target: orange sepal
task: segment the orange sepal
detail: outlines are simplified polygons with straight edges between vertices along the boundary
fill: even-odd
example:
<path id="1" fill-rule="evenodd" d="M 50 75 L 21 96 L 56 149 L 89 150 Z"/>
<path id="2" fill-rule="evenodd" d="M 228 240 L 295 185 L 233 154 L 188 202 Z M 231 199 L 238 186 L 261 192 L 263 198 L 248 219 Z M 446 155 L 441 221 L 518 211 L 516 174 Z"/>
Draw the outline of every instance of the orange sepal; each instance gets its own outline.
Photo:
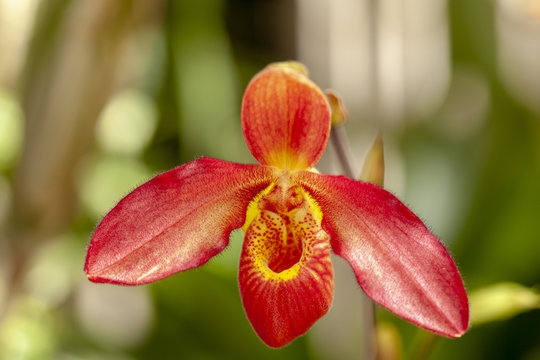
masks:
<path id="1" fill-rule="evenodd" d="M 295 63 L 283 63 L 270 65 L 254 77 L 248 86 L 243 97 L 241 114 L 243 131 L 248 148 L 259 163 L 278 167 L 282 169 L 291 170 L 307 169 L 313 167 L 318 161 L 326 148 L 331 126 L 331 118 L 329 105 L 322 91 L 301 71 L 302 67 Z"/>

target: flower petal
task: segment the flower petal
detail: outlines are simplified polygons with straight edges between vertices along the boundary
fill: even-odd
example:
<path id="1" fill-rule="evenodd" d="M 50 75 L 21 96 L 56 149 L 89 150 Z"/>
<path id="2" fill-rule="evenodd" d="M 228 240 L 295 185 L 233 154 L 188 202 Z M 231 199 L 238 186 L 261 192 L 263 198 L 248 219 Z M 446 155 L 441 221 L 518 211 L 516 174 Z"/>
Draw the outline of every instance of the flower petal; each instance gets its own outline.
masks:
<path id="1" fill-rule="evenodd" d="M 329 240 L 328 235 L 322 229 L 315 213 L 307 206 L 307 202 L 301 202 L 300 206 L 286 213 L 276 212 L 276 204 L 270 204 L 263 198 L 267 206 L 254 219 L 247 230 L 240 263 L 239 276 L 240 290 L 245 311 L 255 331 L 266 344 L 273 347 L 284 346 L 307 331 L 331 307 L 333 290 L 333 270 L 330 258 Z M 293 202 L 303 197 L 297 191 L 291 198 Z"/>
<path id="2" fill-rule="evenodd" d="M 268 185 L 272 180 L 273 168 L 256 165 L 241 165 L 208 158 L 201 158 L 160 175 L 137 188 L 118 203 L 105 217 L 95 231 L 88 250 L 85 266 L 85 270 L 90 280 L 97 282 L 108 282 L 128 285 L 143 284 L 163 278 L 177 272 L 199 266 L 224 249 L 228 242 L 230 231 L 243 225 L 247 206 L 254 196 Z"/>
<path id="3" fill-rule="evenodd" d="M 287 66 L 282 63 L 269 66 L 254 77 L 246 89 L 243 100 L 241 114 L 243 131 L 248 147 L 255 158 L 263 165 L 270 165 L 289 170 L 305 169 L 313 167 L 319 160 L 326 147 L 329 135 L 331 123 L 329 106 L 325 97 L 321 90 L 302 73 L 297 70 L 299 66 Z"/>
<path id="4" fill-rule="evenodd" d="M 393 312 L 419 326 L 439 334 L 450 337 L 460 336 L 468 329 L 469 311 L 467 296 L 460 276 L 456 266 L 445 248 L 415 215 L 392 194 L 374 185 L 352 180 L 343 176 L 320 175 L 304 171 L 297 174 L 297 180 L 317 201 L 323 213 L 322 227 L 330 234 L 332 247 L 335 253 L 344 257 L 351 265 L 362 288 L 372 299 Z"/>

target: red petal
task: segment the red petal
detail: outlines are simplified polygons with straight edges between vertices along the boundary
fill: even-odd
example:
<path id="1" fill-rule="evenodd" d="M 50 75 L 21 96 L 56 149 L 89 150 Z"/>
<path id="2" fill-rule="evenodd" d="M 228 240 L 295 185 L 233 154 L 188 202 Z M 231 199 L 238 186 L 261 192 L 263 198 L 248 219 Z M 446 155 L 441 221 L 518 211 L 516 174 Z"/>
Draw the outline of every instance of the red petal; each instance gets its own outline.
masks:
<path id="1" fill-rule="evenodd" d="M 351 265 L 362 288 L 373 300 L 414 324 L 439 334 L 450 337 L 460 336 L 467 330 L 469 317 L 468 299 L 460 276 L 456 266 L 445 248 L 415 215 L 395 197 L 388 192 L 374 185 L 352 180 L 343 176 L 320 175 L 304 171 L 299 174 L 297 181 L 308 190 L 319 204 L 323 213 L 322 227 L 330 234 L 332 247 L 336 254 L 343 256 Z"/>
<path id="2" fill-rule="evenodd" d="M 105 217 L 95 231 L 88 250 L 85 266 L 85 270 L 90 280 L 97 282 L 106 282 L 130 285 L 146 283 L 161 279 L 177 272 L 199 266 L 224 249 L 228 242 L 230 232 L 234 229 L 241 227 L 245 219 L 246 207 L 256 194 L 266 187 L 271 181 L 273 169 L 257 165 L 241 165 L 208 158 L 202 158 L 160 175 L 137 188 L 118 203 Z"/>
<path id="3" fill-rule="evenodd" d="M 244 242 L 239 271 L 239 284 L 243 303 L 247 316 L 256 332 L 265 343 L 273 347 L 284 346 L 307 331 L 318 319 L 326 313 L 331 305 L 333 289 L 333 270 L 330 258 L 329 241 L 328 235 L 323 231 L 314 214 L 304 202 L 302 206 L 286 213 L 278 213 L 271 210 L 262 210 L 249 226 Z M 270 208 L 276 209 L 271 203 Z"/>
<path id="4" fill-rule="evenodd" d="M 303 74 L 290 67 L 271 65 L 253 78 L 246 90 L 243 98 L 241 115 L 243 131 L 248 147 L 255 158 L 263 165 L 270 165 L 289 170 L 312 168 L 319 160 L 326 147 L 329 135 L 331 122 L 329 105 L 320 89 Z"/>

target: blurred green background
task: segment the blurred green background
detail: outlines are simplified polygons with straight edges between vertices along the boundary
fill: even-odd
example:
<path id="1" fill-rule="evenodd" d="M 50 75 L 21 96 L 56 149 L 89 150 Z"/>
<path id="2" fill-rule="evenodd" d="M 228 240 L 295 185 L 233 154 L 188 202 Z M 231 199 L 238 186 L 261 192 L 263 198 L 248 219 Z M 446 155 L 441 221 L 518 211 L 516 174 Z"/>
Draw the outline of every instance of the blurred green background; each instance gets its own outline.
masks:
<path id="1" fill-rule="evenodd" d="M 243 312 L 235 276 L 243 233 L 233 232 L 229 248 L 204 267 L 173 276 L 151 285 L 134 288 L 91 284 L 82 271 L 86 247 L 96 223 L 123 195 L 155 174 L 204 155 L 242 163 L 254 162 L 243 140 L 239 118 L 241 95 L 250 78 L 269 62 L 297 59 L 307 64 L 313 78 L 322 88 L 331 87 L 342 94 L 351 116 L 346 126 L 350 153 L 358 169 L 379 128 L 385 141 L 386 187 L 410 206 L 441 238 L 455 258 L 471 296 L 473 326 L 460 340 L 436 338 L 378 309 L 381 358 L 484 359 L 540 359 L 540 300 L 537 292 L 540 276 L 540 5 L 539 0 L 401 0 L 326 0 L 90 1 L 58 0 L 0 0 L 0 359 L 362 359 L 365 347 L 360 308 L 361 292 L 346 264 L 336 258 L 336 291 L 333 309 L 309 333 L 281 350 L 269 349 L 257 338 Z M 330 146 L 317 168 L 326 173 L 342 172 Z M 392 358 L 393 348 L 404 353 Z"/>

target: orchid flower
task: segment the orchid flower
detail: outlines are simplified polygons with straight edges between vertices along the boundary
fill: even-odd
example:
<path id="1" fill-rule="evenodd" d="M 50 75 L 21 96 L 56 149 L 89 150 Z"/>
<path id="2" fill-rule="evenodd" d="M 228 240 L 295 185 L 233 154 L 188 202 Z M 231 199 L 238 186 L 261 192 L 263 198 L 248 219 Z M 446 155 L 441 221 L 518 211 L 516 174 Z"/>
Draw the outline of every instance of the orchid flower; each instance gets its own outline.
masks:
<path id="1" fill-rule="evenodd" d="M 266 344 L 273 347 L 284 346 L 303 334 L 330 309 L 333 297 L 333 270 L 330 251 L 345 258 L 350 264 L 363 291 L 376 302 L 403 318 L 423 328 L 447 337 L 460 337 L 468 327 L 469 311 L 467 295 L 457 268 L 444 246 L 408 208 L 389 192 L 377 186 L 345 177 L 320 174 L 314 168 L 326 148 L 331 127 L 331 111 L 325 95 L 307 76 L 300 63 L 278 63 L 269 65 L 251 80 L 243 97 L 241 115 L 243 133 L 249 149 L 260 165 L 243 165 L 210 158 L 201 158 L 159 175 L 135 189 L 118 203 L 97 226 L 88 249 L 84 270 L 91 281 L 127 285 L 146 284 L 204 264 L 227 247 L 232 229 L 242 228 L 245 233 L 239 268 L 239 286 L 244 309 L 255 331 Z"/>

